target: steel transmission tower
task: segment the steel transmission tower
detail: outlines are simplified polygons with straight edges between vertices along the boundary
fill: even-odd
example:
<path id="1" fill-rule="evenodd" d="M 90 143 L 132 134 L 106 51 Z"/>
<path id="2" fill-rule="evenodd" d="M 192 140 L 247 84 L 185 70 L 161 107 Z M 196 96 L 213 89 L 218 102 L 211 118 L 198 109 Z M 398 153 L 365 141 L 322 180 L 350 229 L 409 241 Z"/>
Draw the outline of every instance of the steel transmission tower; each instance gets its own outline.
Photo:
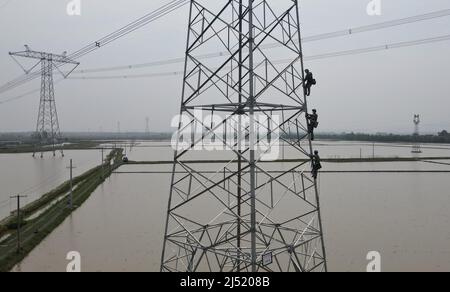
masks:
<path id="1" fill-rule="evenodd" d="M 53 70 L 56 69 L 62 74 L 64 78 L 67 78 L 79 64 L 66 56 L 66 53 L 59 55 L 43 52 L 32 51 L 28 46 L 25 46 L 26 50 L 19 52 L 10 52 L 9 54 L 27 74 L 40 65 L 41 82 L 40 101 L 35 137 L 37 141 L 33 153 L 33 157 L 35 157 L 36 149 L 37 144 L 41 149 L 41 157 L 43 157 L 43 146 L 51 145 L 53 154 L 54 157 L 56 153 L 56 145 L 60 143 L 62 140 L 55 100 L 54 91 Z M 20 57 L 39 60 L 31 69 L 27 70 L 15 57 Z M 63 73 L 59 68 L 66 64 L 74 65 L 73 69 L 69 72 Z M 61 153 L 64 157 L 63 149 L 61 147 Z"/>
<path id="2" fill-rule="evenodd" d="M 415 127 L 413 136 L 415 141 L 414 142 L 413 146 L 412 153 L 416 154 L 420 154 L 422 153 L 421 146 L 418 140 L 420 134 L 419 127 L 421 121 L 420 119 L 420 115 L 414 115 L 414 119 L 413 122 Z"/>
<path id="3" fill-rule="evenodd" d="M 281 271 L 307 272 L 327 270 L 317 185 L 310 172 L 313 150 L 307 125 L 307 103 L 303 88 L 304 72 L 300 29 L 298 1 L 287 0 L 213 1 L 191 0 L 190 14 L 180 121 L 175 154 L 161 265 L 161 271 L 210 271 L 214 272 Z M 267 163 L 265 155 L 277 151 L 286 145 L 286 156 L 295 160 L 285 163 Z M 227 145 L 228 152 L 201 152 L 206 141 Z M 201 58 L 223 48 L 229 53 L 212 58 Z M 261 131 L 270 143 L 267 149 L 261 146 L 263 140 Z M 280 55 L 287 59 L 285 63 L 274 62 Z M 275 49 L 269 45 L 275 42 L 283 46 Z M 199 111 L 212 117 L 199 118 Z M 211 161 L 215 154 L 222 160 Z"/>

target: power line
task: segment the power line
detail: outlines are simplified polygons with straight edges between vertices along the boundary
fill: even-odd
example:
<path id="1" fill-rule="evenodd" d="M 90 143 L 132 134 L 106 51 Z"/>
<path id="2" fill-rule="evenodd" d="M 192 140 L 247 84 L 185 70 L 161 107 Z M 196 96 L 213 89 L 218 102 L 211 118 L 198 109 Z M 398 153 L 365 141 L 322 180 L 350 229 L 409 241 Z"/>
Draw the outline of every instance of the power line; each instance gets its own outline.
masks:
<path id="1" fill-rule="evenodd" d="M 417 22 L 443 17 L 450 15 L 450 9 L 446 9 L 430 13 L 410 17 L 369 25 L 361 26 L 333 32 L 320 34 L 303 38 L 302 41 L 303 43 L 335 38 L 350 35 L 384 29 Z M 134 69 L 173 64 L 185 62 L 185 58 L 174 58 L 170 59 L 146 63 L 121 66 L 78 70 L 74 71 L 73 74 L 99 73 L 99 72 L 116 71 L 131 69 Z M 230 54 L 226 51 L 196 56 L 199 60 L 208 58 L 221 57 Z M 261 47 L 265 49 L 280 47 L 283 44 L 273 43 Z"/>
<path id="2" fill-rule="evenodd" d="M 109 44 L 114 41 L 119 39 L 131 33 L 144 26 L 157 20 L 189 3 L 189 0 L 175 0 L 166 4 L 144 16 L 111 33 L 104 37 L 88 45 L 69 55 L 68 58 L 74 59 L 78 59 Z M 15 88 L 35 79 L 41 75 L 42 70 L 31 74 L 23 75 L 11 81 L 0 87 L 0 94 Z"/>
<path id="3" fill-rule="evenodd" d="M 363 26 L 334 32 L 321 34 L 304 38 L 304 42 L 321 40 L 333 38 L 392 27 L 432 19 L 450 15 L 450 9 L 429 13 L 410 17 L 376 24 Z M 118 71 L 128 69 L 135 69 L 174 64 L 184 62 L 184 58 L 174 58 L 172 59 L 164 60 L 146 63 L 112 67 L 82 70 L 72 72 L 75 74 L 95 73 L 113 71 Z M 136 23 L 140 23 L 157 11 L 162 11 L 164 14 L 159 15 L 157 19 L 187 4 L 187 1 L 172 1 L 151 13 L 133 22 L 121 29 L 103 38 L 103 40 L 108 40 L 119 31 L 123 33 L 132 26 L 136 30 Z M 309 57 L 304 60 L 314 60 L 329 57 L 358 54 L 394 48 L 395 45 L 408 46 L 406 42 L 396 44 L 332 53 Z M 70 79 L 130 79 L 179 75 L 181 72 L 167 72 L 163 73 L 105 77 L 77 78 L 73 77 Z M 19 86 L 40 76 L 40 72 L 36 72 L 26 75 L 28 78 L 17 84 L 13 80 L 0 88 L 0 94 L 4 92 Z M 98 48 L 94 43 L 79 50 L 71 55 L 71 58 L 77 58 Z M 0 104 L 2 104 L 23 98 L 40 90 L 39 88 L 21 95 L 1 101 Z M 197 56 L 198 59 L 220 57 L 229 52 L 219 52 Z M 274 48 L 279 44 L 271 44 L 264 47 L 267 48 Z M 430 42 L 435 42 L 440 40 L 430 41 L 426 39 L 421 41 L 425 43 Z M 8 89 L 9 83 L 12 87 Z"/>
<path id="4" fill-rule="evenodd" d="M 136 20 L 122 28 L 102 38 L 97 41 L 92 43 L 70 55 L 70 58 L 79 58 L 108 44 L 150 23 L 155 21 L 168 14 L 186 5 L 190 1 L 186 0 L 176 0 L 170 2 L 142 17 Z"/>
<path id="5" fill-rule="evenodd" d="M 135 69 L 151 67 L 157 66 L 161 66 L 174 64 L 178 64 L 184 62 L 185 58 L 174 58 L 172 59 L 163 60 L 145 63 L 128 65 L 111 67 L 106 67 L 94 69 L 88 69 L 75 71 L 72 73 L 77 74 L 98 73 L 102 72 L 115 71 L 119 71 L 129 69 Z M 216 57 L 218 53 L 213 53 L 215 54 L 209 54 L 209 56 L 214 57 Z M 201 59 L 203 57 L 201 56 L 197 56 L 197 59 Z"/>
<path id="6" fill-rule="evenodd" d="M 390 21 L 383 22 L 375 24 L 362 26 L 343 30 L 338 31 L 304 38 L 303 41 L 307 42 L 338 37 L 366 32 L 395 27 L 398 26 L 414 23 L 448 16 L 450 15 L 450 9 L 446 9 L 429 13 L 398 19 Z"/>
<path id="7" fill-rule="evenodd" d="M 25 93 L 18 96 L 17 96 L 0 101 L 0 105 L 3 104 L 5 104 L 13 101 L 18 100 L 29 95 L 40 91 L 40 88 L 29 91 Z"/>
<path id="8" fill-rule="evenodd" d="M 187 4 L 189 0 L 173 1 L 138 19 L 118 30 L 95 42 L 90 44 L 70 55 L 70 58 L 75 59 L 79 58 L 127 34 L 132 32 L 145 25 L 158 19 Z M 334 38 L 382 29 L 433 19 L 443 17 L 450 15 L 450 9 L 429 13 L 390 21 L 347 29 L 334 32 L 321 34 L 304 38 L 303 41 L 306 42 L 315 41 Z M 41 72 L 38 72 L 22 76 L 11 81 L 0 87 L 0 94 L 22 85 L 40 76 Z M 185 58 L 168 59 L 164 64 L 168 64 L 176 62 L 183 62 Z M 279 46 L 279 44 L 270 44 L 263 47 L 267 49 Z M 125 67 L 116 67 L 117 70 L 128 69 Z M 223 56 L 224 52 L 214 54 L 217 56 Z M 148 66 L 157 66 L 158 64 L 149 63 Z M 102 72 L 102 69 L 98 69 L 94 72 Z M 87 73 L 87 70 L 77 72 Z M 91 69 L 88 73 L 93 73 Z"/>
<path id="9" fill-rule="evenodd" d="M 383 45 L 372 47 L 350 50 L 335 52 L 311 56 L 307 56 L 303 59 L 306 61 L 310 61 L 344 56 L 361 54 L 392 49 L 422 45 L 450 40 L 450 35 L 443 36 L 418 40 Z M 67 78 L 73 80 L 106 80 L 129 79 L 154 78 L 161 77 L 179 76 L 185 72 L 179 71 L 171 71 L 173 72 L 168 72 L 144 74 L 111 76 L 102 76 L 80 77 L 73 77 Z M 23 98 L 31 94 L 39 91 L 41 89 L 37 89 L 27 93 L 1 101 L 0 104 L 4 104 L 10 102 Z M 287 62 L 284 60 L 279 60 L 275 63 L 281 64 Z M 146 62 L 145 64 L 136 64 L 137 68 L 146 64 L 151 64 Z M 158 62 L 153 62 L 153 64 L 165 62 L 163 60 Z M 65 80 L 61 79 L 55 82 L 55 84 Z M 103 68 L 102 71 L 108 71 L 108 68 Z M 111 67 L 115 69 L 119 67 Z"/>
<path id="10" fill-rule="evenodd" d="M 103 76 L 83 77 L 73 77 L 67 79 L 76 80 L 104 80 L 125 79 L 139 79 L 143 78 L 160 77 L 178 76 L 183 74 L 185 72 L 181 71 L 175 71 L 171 72 L 156 73 L 148 74 L 127 75 L 113 76 Z"/>
<path id="11" fill-rule="evenodd" d="M 417 40 L 394 43 L 384 45 L 365 48 L 361 49 L 349 50 L 332 53 L 317 55 L 305 58 L 305 60 L 309 61 L 321 59 L 350 55 L 355 55 L 372 52 L 387 50 L 408 47 L 440 42 L 446 41 L 450 40 L 450 34 L 441 36 L 422 39 Z"/>
<path id="12" fill-rule="evenodd" d="M 70 58 L 76 59 L 81 57 L 123 36 L 134 31 L 143 26 L 158 19 L 175 10 L 180 8 L 189 2 L 186 0 L 179 0 L 177 1 L 172 1 L 165 5 L 118 30 L 95 42 L 73 53 Z M 347 29 L 334 32 L 321 34 L 304 38 L 302 42 L 307 42 L 328 39 L 366 32 L 398 26 L 442 17 L 450 15 L 450 9 L 429 13 L 390 21 Z M 16 79 L 0 87 L 0 94 L 22 85 L 40 76 L 40 72 L 36 72 Z M 142 67 L 156 66 L 174 63 L 183 62 L 185 58 L 176 58 L 163 62 L 151 63 L 139 65 Z M 104 68 L 95 70 L 88 70 L 76 71 L 79 73 L 105 72 Z M 281 44 L 270 44 L 263 47 L 264 49 L 275 48 Z M 138 65 L 130 65 L 123 67 L 115 67 L 114 70 L 121 70 Z M 209 54 L 219 57 L 229 52 L 219 52 L 221 53 Z"/>
<path id="13" fill-rule="evenodd" d="M 304 60 L 309 61 L 345 56 L 352 55 L 356 55 L 399 48 L 416 46 L 431 43 L 441 42 L 450 40 L 450 35 L 411 41 L 389 44 L 378 46 L 358 49 L 335 52 L 311 56 L 306 56 Z M 112 76 L 102 76 L 80 77 L 73 77 L 67 78 L 73 80 L 106 80 L 129 79 L 154 78 L 161 77 L 179 76 L 185 72 L 179 71 L 171 71 L 173 72 L 168 72 L 144 74 Z M 41 89 L 37 89 L 21 95 L 1 101 L 0 104 L 4 104 L 13 101 L 23 98 L 31 94 L 39 91 Z M 281 64 L 287 62 L 284 60 L 279 60 L 275 63 Z M 55 84 L 60 82 L 65 79 L 61 79 L 55 82 Z M 143 66 L 146 64 L 135 64 L 138 66 Z M 109 68 L 103 68 L 104 72 Z M 156 63 L 160 63 L 165 61 L 153 62 Z"/>
<path id="14" fill-rule="evenodd" d="M 356 55 L 373 52 L 415 46 L 438 42 L 449 41 L 450 39 L 450 35 L 443 36 L 417 40 L 404 42 L 394 43 L 383 45 L 371 47 L 327 53 L 318 55 L 307 56 L 303 59 L 306 61 L 311 61 L 336 57 L 352 55 Z M 73 77 L 67 78 L 74 80 L 101 80 L 124 79 L 129 79 L 148 78 L 157 77 L 176 76 L 180 75 L 184 73 L 183 71 L 172 71 L 174 72 L 169 72 L 146 74 L 129 75 L 111 76 L 103 76 L 81 77 Z M 288 63 L 288 60 L 279 60 L 272 63 L 276 64 L 281 64 Z"/>
<path id="15" fill-rule="evenodd" d="M 21 99 L 31 94 L 35 93 L 40 92 L 41 88 L 37 88 L 33 90 L 32 90 L 17 96 L 13 97 L 0 101 L 0 105 L 4 104 L 17 100 Z M 59 79 L 54 82 L 54 86 L 55 85 L 59 83 L 65 79 Z"/>
<path id="16" fill-rule="evenodd" d="M 177 1 L 171 1 L 170 3 L 163 6 L 141 18 L 110 34 L 102 38 L 97 41 L 90 44 L 70 55 L 69 58 L 73 59 L 77 59 L 90 53 L 138 29 L 152 22 L 185 5 L 188 2 L 185 0 L 179 0 Z M 34 73 L 19 77 L 1 87 L 0 88 L 0 93 L 11 90 L 28 82 L 40 76 L 41 72 L 39 71 Z"/>

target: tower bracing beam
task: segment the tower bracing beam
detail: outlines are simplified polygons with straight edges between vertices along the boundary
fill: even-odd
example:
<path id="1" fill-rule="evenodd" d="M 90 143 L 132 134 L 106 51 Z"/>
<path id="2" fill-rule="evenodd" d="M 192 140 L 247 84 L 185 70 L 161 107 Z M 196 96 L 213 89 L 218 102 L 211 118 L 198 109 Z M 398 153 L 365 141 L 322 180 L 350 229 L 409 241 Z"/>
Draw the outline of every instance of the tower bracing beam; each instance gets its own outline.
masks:
<path id="1" fill-rule="evenodd" d="M 26 50 L 18 52 L 10 52 L 9 54 L 20 66 L 28 75 L 33 70 L 40 67 L 41 81 L 40 100 L 36 130 L 33 136 L 35 141 L 33 156 L 34 157 L 39 147 L 41 153 L 41 157 L 43 157 L 44 148 L 50 146 L 54 157 L 56 154 L 56 149 L 58 144 L 62 143 L 62 139 L 56 106 L 54 90 L 53 70 L 57 69 L 66 79 L 79 64 L 79 63 L 67 57 L 66 53 L 60 54 L 54 54 L 43 52 L 34 51 L 25 45 Z M 37 60 L 37 63 L 27 70 L 18 60 L 17 57 Z M 67 64 L 72 66 L 70 71 L 63 73 L 59 68 Z M 65 156 L 61 145 L 61 155 Z"/>
<path id="2" fill-rule="evenodd" d="M 317 182 L 310 174 L 313 152 L 306 115 L 308 107 L 303 85 L 304 75 L 298 1 L 288 0 L 191 0 L 183 88 L 178 132 L 173 142 L 175 153 L 160 271 L 206 272 L 310 272 L 327 270 Z M 283 164 L 274 162 L 282 155 L 286 158 L 303 158 L 305 162 Z M 223 50 L 227 52 L 219 57 L 206 59 L 196 57 Z M 280 43 L 280 48 L 266 50 L 266 44 Z M 281 55 L 289 62 L 283 63 L 275 62 Z M 227 163 L 211 163 L 218 156 Z"/>

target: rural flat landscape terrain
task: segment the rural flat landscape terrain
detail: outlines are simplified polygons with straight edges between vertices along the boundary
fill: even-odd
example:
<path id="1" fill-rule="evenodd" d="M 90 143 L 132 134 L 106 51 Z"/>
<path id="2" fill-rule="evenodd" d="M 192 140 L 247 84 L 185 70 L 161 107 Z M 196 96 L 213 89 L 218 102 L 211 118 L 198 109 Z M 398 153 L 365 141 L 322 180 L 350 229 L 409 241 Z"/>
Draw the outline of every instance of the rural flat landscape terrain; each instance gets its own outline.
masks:
<path id="1" fill-rule="evenodd" d="M 112 1 L 58 0 L 0 0 L 0 251 L 0 272 L 171 272 L 155 279 L 174 289 L 190 287 L 219 288 L 278 287 L 296 279 L 287 272 L 450 272 L 450 134 L 448 77 L 450 73 L 450 8 L 448 1 L 386 0 L 297 1 L 287 0 L 118 0 Z M 196 272 L 211 272 L 208 278 Z"/>

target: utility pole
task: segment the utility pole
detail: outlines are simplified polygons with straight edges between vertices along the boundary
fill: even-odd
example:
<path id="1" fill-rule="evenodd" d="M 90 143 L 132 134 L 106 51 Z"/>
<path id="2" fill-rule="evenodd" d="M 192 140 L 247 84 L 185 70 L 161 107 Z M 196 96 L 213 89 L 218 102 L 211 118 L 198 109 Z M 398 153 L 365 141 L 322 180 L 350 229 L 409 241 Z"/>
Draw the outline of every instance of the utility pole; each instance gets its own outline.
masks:
<path id="1" fill-rule="evenodd" d="M 13 196 L 9 197 L 12 199 L 16 199 L 17 201 L 17 212 L 16 210 L 17 216 L 17 252 L 18 254 L 21 253 L 22 248 L 21 245 L 21 204 L 20 202 L 21 198 L 25 198 L 28 196 L 18 195 L 17 196 Z"/>
<path id="2" fill-rule="evenodd" d="M 117 123 L 117 134 L 116 145 L 116 149 L 117 147 L 117 142 L 119 142 L 121 134 L 121 125 L 119 120 Z M 120 146 L 120 142 L 118 146 L 119 148 Z"/>
<path id="3" fill-rule="evenodd" d="M 68 167 L 70 170 L 70 186 L 69 203 L 69 208 L 72 209 L 73 209 L 74 205 L 73 204 L 73 169 L 77 167 L 74 167 L 73 165 L 73 161 L 74 160 L 70 159 L 70 166 Z"/>
<path id="4" fill-rule="evenodd" d="M 101 148 L 101 173 L 102 171 L 101 175 L 101 178 L 104 179 L 104 148 Z"/>
<path id="5" fill-rule="evenodd" d="M 53 70 L 57 69 L 65 79 L 81 64 L 67 57 L 66 52 L 62 54 L 53 54 L 45 52 L 39 52 L 31 50 L 26 44 L 25 51 L 15 52 L 8 53 L 20 67 L 28 74 L 33 70 L 40 65 L 41 82 L 40 103 L 35 135 L 36 142 L 34 146 L 33 156 L 34 158 L 37 150 L 37 144 L 40 148 L 41 153 L 40 157 L 43 158 L 44 146 L 51 145 L 54 157 L 56 154 L 56 145 L 62 142 L 62 138 L 59 123 L 55 100 L 53 74 Z M 18 57 L 39 60 L 31 69 L 27 69 L 14 57 Z M 68 64 L 73 66 L 67 73 L 63 73 L 59 68 Z M 61 145 L 61 156 L 65 156 Z"/>

